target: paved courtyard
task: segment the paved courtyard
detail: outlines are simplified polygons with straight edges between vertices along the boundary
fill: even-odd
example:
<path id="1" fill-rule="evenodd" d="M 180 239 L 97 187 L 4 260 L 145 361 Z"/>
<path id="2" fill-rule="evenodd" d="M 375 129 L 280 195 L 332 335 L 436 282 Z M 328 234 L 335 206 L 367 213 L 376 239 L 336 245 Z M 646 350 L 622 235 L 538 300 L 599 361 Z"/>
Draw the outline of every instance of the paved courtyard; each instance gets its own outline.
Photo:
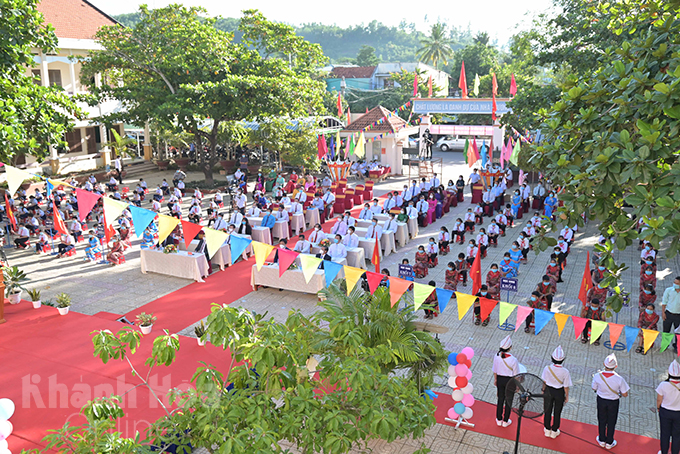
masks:
<path id="1" fill-rule="evenodd" d="M 187 285 L 190 281 L 153 274 L 141 275 L 138 245 L 126 254 L 127 264 L 115 268 L 83 262 L 82 242 L 75 257 L 58 259 L 48 256 L 38 256 L 25 251 L 6 250 L 10 263 L 27 271 L 31 278 L 28 288 L 43 288 L 43 300 L 63 291 L 73 295 L 72 310 L 91 315 L 101 311 L 123 314 Z M 559 339 L 555 322 L 551 321 L 539 335 L 526 334 L 522 328 L 513 334 L 513 352 L 531 373 L 539 375 L 555 347 L 561 343 L 567 355 L 565 366 L 571 371 L 574 384 L 563 414 L 564 418 L 596 425 L 595 396 L 590 387 L 592 375 L 601 367 L 603 358 L 611 351 L 602 346 L 584 345 L 574 338 L 573 326 L 569 321 Z M 619 363 L 618 371 L 631 385 L 630 397 L 623 399 L 617 429 L 654 438 L 658 438 L 658 421 L 655 411 L 655 387 L 666 375 L 666 370 L 674 355 L 672 349 L 659 354 L 659 339 L 646 356 L 624 351 L 617 352 Z M 454 300 L 434 322 L 449 327 L 449 332 L 439 337 L 447 350 L 457 352 L 467 345 L 476 349 L 472 367 L 475 399 L 493 402 L 496 394 L 491 371 L 491 364 L 499 342 L 508 333 L 497 327 L 498 309 L 491 314 L 492 323 L 486 327 L 474 326 L 471 311 L 459 322 L 456 304 Z M 581 304 L 577 299 L 587 252 L 592 250 L 598 236 L 596 226 L 592 223 L 577 233 L 553 306 L 553 311 L 579 316 Z M 502 452 L 513 447 L 508 441 L 436 424 L 423 440 L 433 453 L 465 452 L 470 453 Z M 300 309 L 305 315 L 316 311 L 316 296 L 262 289 L 232 303 L 260 313 L 266 312 L 281 322 L 291 309 Z M 397 264 L 405 257 L 412 261 L 417 247 L 438 232 L 441 225 L 451 226 L 469 205 L 469 194 L 465 201 L 431 226 L 421 229 L 418 237 L 381 262 L 381 267 L 388 268 L 393 276 L 397 274 Z M 617 254 L 617 258 L 631 267 L 622 274 L 622 283 L 631 294 L 630 307 L 624 307 L 618 316 L 618 323 L 637 327 L 638 309 L 639 253 L 635 247 Z M 530 251 L 528 263 L 520 266 L 519 291 L 508 299 L 504 291 L 501 300 L 524 305 L 544 273 L 550 257 L 547 251 L 537 255 Z M 492 263 L 497 263 L 529 219 L 526 215 L 504 238 L 499 238 L 499 248 L 489 248 L 488 257 L 481 262 L 484 278 Z M 468 176 L 470 171 L 462 161 L 462 153 L 435 153 L 444 159 L 443 183 L 462 175 Z M 670 261 L 659 258 L 657 292 L 660 296 L 680 269 L 677 257 Z M 422 282 L 434 281 L 443 287 L 446 264 L 465 248 L 452 243 L 450 255 L 439 258 L 439 264 Z M 375 453 L 413 452 L 420 444 L 407 440 L 390 444 L 376 443 L 370 445 Z M 403 176 L 375 186 L 378 196 L 389 189 L 400 189 L 406 180 Z M 171 179 L 172 172 L 159 172 L 147 177 L 150 189 L 164 178 Z M 448 375 L 439 376 L 437 392 L 450 393 L 447 383 Z M 525 446 L 520 452 L 536 454 L 553 451 Z M 191 337 L 196 320 L 180 332 Z M 471 293 L 471 283 L 466 287 L 459 287 L 459 291 Z M 507 321 L 514 323 L 516 316 L 514 312 Z M 189 175 L 188 180 L 197 179 L 198 175 Z M 606 330 L 603 339 L 609 339 Z"/>

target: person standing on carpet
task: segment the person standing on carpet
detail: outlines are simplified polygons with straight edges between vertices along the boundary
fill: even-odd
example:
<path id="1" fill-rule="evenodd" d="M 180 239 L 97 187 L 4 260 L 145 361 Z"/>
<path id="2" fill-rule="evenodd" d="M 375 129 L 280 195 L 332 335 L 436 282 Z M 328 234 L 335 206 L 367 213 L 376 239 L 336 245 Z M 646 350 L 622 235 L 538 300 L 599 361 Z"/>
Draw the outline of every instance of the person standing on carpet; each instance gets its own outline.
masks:
<path id="1" fill-rule="evenodd" d="M 195 249 L 195 253 L 204 254 L 207 261 L 207 275 L 201 278 L 205 278 L 212 273 L 212 266 L 209 253 L 208 254 L 207 243 L 205 239 L 205 233 L 202 229 L 197 235 L 199 240 L 197 245 Z"/>
<path id="2" fill-rule="evenodd" d="M 616 355 L 612 353 L 604 359 L 605 371 L 600 371 L 593 375 L 592 388 L 597 393 L 597 412 L 599 431 L 599 436 L 595 439 L 602 448 L 611 449 L 618 443 L 614 439 L 615 428 L 618 416 L 620 397 L 627 397 L 630 388 L 626 381 L 614 371 L 618 365 Z"/>
<path id="3" fill-rule="evenodd" d="M 680 365 L 677 361 L 673 360 L 668 369 L 669 376 L 667 380 L 660 383 L 656 389 L 657 397 L 657 405 L 660 423 L 660 454 L 676 454 L 680 453 Z"/>
<path id="4" fill-rule="evenodd" d="M 569 388 L 573 385 L 571 379 L 569 371 L 561 365 L 565 358 L 565 353 L 560 345 L 553 352 L 551 356 L 552 364 L 545 367 L 542 374 L 542 379 L 545 383 L 544 396 L 544 432 L 545 436 L 553 439 L 560 435 L 560 431 L 561 415 L 564 404 L 568 402 L 569 392 Z"/>
<path id="5" fill-rule="evenodd" d="M 494 383 L 497 388 L 497 396 L 496 423 L 498 426 L 507 427 L 512 424 L 512 420 L 509 419 L 512 408 L 512 402 L 506 398 L 506 387 L 511 377 L 519 374 L 519 362 L 515 357 L 508 353 L 512 346 L 512 341 L 509 334 L 501 341 L 499 350 L 494 358 L 492 370 L 494 374 Z"/>

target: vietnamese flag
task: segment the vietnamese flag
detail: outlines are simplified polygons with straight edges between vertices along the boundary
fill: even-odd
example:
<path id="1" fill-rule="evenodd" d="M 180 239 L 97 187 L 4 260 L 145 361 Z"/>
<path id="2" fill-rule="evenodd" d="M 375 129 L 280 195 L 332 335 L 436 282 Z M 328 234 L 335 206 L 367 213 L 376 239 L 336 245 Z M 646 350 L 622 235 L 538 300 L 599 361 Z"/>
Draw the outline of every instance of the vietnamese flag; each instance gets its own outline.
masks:
<path id="1" fill-rule="evenodd" d="M 466 78 L 464 62 L 463 60 L 462 64 L 461 69 L 458 86 L 460 88 L 461 92 L 461 97 L 464 99 L 468 98 L 468 95 Z"/>
<path id="2" fill-rule="evenodd" d="M 475 295 L 479 292 L 482 284 L 481 269 L 481 260 L 479 248 L 471 268 L 470 269 L 470 277 L 472 281 L 472 294 Z"/>
<path id="3" fill-rule="evenodd" d="M 515 77 L 513 73 L 511 76 L 510 88 L 509 92 L 511 96 L 514 96 L 517 92 L 517 87 Z"/>
<path id="4" fill-rule="evenodd" d="M 339 119 L 342 115 L 342 105 L 341 98 L 341 94 L 339 91 L 337 101 L 338 117 Z"/>
<path id="5" fill-rule="evenodd" d="M 371 261 L 371 263 L 375 265 L 375 271 L 376 273 L 380 273 L 380 253 L 379 244 L 380 240 L 381 239 L 377 238 L 376 239 L 372 256 Z"/>
<path id="6" fill-rule="evenodd" d="M 68 235 L 69 233 L 63 220 L 53 200 L 53 212 L 54 228 L 59 232 L 65 235 Z"/>
<path id="7" fill-rule="evenodd" d="M 16 219 L 15 217 L 12 209 L 7 196 L 7 192 L 5 190 L 4 195 L 6 206 L 6 211 L 9 218 L 11 222 L 11 224 L 14 230 L 17 230 L 17 226 Z"/>
<path id="8" fill-rule="evenodd" d="M 116 232 L 113 226 L 113 223 L 109 224 L 107 222 L 105 212 L 104 215 L 104 227 L 106 244 L 108 245 L 108 244 L 111 240 L 116 234 Z"/>
<path id="9" fill-rule="evenodd" d="M 497 117 L 496 115 L 497 107 L 496 98 L 498 89 L 498 85 L 497 80 L 495 73 L 493 73 L 492 82 L 492 120 L 496 121 Z"/>
<path id="10" fill-rule="evenodd" d="M 578 298 L 583 304 L 585 307 L 587 300 L 587 294 L 590 289 L 593 288 L 592 276 L 591 275 L 590 266 L 589 251 L 587 251 L 587 258 L 583 276 L 580 289 Z"/>

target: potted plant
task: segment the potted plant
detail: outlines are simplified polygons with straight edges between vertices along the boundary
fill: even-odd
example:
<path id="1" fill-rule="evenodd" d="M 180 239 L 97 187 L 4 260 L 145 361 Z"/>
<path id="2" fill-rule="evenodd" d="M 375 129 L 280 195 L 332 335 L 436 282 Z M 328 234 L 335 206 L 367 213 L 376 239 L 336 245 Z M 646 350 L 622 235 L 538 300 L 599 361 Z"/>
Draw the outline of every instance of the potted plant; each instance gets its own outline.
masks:
<path id="1" fill-rule="evenodd" d="M 68 294 L 64 293 L 59 293 L 56 298 L 56 306 L 60 315 L 64 315 L 68 314 L 71 303 L 71 298 Z"/>
<path id="2" fill-rule="evenodd" d="M 201 321 L 200 325 L 196 325 L 194 328 L 194 331 L 197 337 L 197 341 L 199 346 L 204 346 L 206 342 L 202 337 L 205 335 L 206 331 L 206 327 L 203 321 Z"/>
<path id="3" fill-rule="evenodd" d="M 21 293 L 23 289 L 21 283 L 27 281 L 28 279 L 25 273 L 16 266 L 11 267 L 4 267 L 3 277 L 5 288 L 5 295 L 9 300 L 11 304 L 18 304 L 21 300 Z"/>
<path id="4" fill-rule="evenodd" d="M 41 291 L 38 289 L 37 289 L 26 290 L 28 294 L 31 299 L 34 309 L 37 309 L 41 307 Z"/>
<path id="5" fill-rule="evenodd" d="M 151 332 L 154 322 L 158 319 L 152 314 L 147 314 L 143 312 L 136 316 L 136 320 L 138 325 L 140 329 L 143 334 L 148 334 Z"/>

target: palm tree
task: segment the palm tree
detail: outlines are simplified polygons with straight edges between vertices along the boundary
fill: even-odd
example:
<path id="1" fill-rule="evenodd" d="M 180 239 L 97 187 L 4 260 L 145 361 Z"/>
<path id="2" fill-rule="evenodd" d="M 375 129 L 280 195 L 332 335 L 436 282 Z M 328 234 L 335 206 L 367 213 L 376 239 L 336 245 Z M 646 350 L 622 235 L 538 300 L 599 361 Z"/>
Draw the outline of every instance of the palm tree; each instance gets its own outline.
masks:
<path id="1" fill-rule="evenodd" d="M 441 61 L 445 66 L 453 55 L 453 51 L 451 47 L 452 40 L 446 36 L 446 25 L 441 23 L 437 23 L 432 26 L 430 36 L 423 39 L 420 42 L 423 47 L 416 52 L 422 62 L 431 62 L 436 69 Z"/>
<path id="2" fill-rule="evenodd" d="M 473 39 L 474 43 L 477 44 L 481 44 L 485 46 L 487 46 L 489 42 L 490 39 L 488 33 L 484 32 L 479 32 Z"/>
<path id="3" fill-rule="evenodd" d="M 113 139 L 102 146 L 112 148 L 116 155 L 117 156 L 123 157 L 123 155 L 127 155 L 134 158 L 136 155 L 134 152 L 130 151 L 128 147 L 137 143 L 137 141 L 126 136 L 122 136 L 114 129 L 110 129 Z"/>

